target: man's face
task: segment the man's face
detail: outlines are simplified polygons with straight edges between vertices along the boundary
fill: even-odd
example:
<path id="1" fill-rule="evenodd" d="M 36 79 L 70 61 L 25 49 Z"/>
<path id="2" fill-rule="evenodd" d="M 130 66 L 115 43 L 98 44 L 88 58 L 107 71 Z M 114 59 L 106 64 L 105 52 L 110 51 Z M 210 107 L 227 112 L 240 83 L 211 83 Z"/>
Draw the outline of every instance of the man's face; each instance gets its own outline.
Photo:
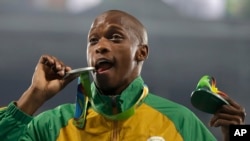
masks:
<path id="1" fill-rule="evenodd" d="M 119 94 L 123 89 L 127 87 L 130 82 L 139 75 L 140 71 L 137 61 L 135 56 L 138 48 L 139 43 L 135 35 L 135 33 L 130 24 L 129 18 L 124 17 L 120 14 L 105 14 L 98 17 L 93 23 L 89 32 L 88 38 L 87 57 L 88 65 L 97 68 L 93 75 L 94 80 L 98 88 L 99 88 L 106 94 L 114 95 L 115 94 Z"/>

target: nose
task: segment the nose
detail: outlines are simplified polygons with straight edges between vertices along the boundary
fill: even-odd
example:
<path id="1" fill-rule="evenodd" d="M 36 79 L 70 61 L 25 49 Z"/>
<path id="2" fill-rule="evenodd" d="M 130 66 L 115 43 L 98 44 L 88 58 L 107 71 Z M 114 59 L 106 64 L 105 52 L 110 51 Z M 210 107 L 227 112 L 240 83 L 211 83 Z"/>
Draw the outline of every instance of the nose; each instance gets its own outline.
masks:
<path id="1" fill-rule="evenodd" d="M 108 46 L 108 41 L 107 43 L 106 39 L 102 39 L 104 38 L 100 39 L 96 48 L 95 52 L 98 53 L 104 54 L 105 53 L 109 52 L 110 50 Z"/>
<path id="2" fill-rule="evenodd" d="M 109 51 L 105 46 L 98 46 L 96 49 L 96 53 L 100 53 L 103 54 Z"/>

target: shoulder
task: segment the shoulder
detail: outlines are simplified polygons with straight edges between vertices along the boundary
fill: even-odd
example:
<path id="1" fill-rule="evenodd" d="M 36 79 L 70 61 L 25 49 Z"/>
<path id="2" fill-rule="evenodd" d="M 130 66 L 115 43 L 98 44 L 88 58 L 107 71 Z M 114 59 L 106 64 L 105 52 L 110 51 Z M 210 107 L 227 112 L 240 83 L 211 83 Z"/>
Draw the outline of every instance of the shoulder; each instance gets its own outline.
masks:
<path id="1" fill-rule="evenodd" d="M 34 140 L 55 140 L 57 137 L 59 133 L 61 128 L 64 127 L 68 124 L 69 119 L 73 118 L 74 116 L 74 104 L 63 104 L 53 109 L 45 111 L 33 118 L 33 119 L 28 125 L 24 132 L 24 135 L 21 137 L 25 140 L 27 139 Z"/>
<path id="2" fill-rule="evenodd" d="M 60 126 L 62 127 L 67 125 L 69 119 L 73 118 L 74 116 L 75 104 L 65 104 L 61 105 L 56 107 L 56 108 L 45 111 L 35 117 L 32 122 L 33 122 L 34 125 L 39 125 L 39 127 L 48 126 L 46 125 L 53 126 Z"/>
<path id="3" fill-rule="evenodd" d="M 158 96 L 150 93 L 146 98 L 144 102 L 149 106 L 162 114 L 172 121 L 177 129 L 182 135 L 184 139 L 191 140 L 215 140 L 214 136 L 211 133 L 207 128 L 195 114 L 190 110 L 186 107 L 182 105 L 167 99 Z M 193 134 L 189 133 L 196 133 L 194 137 Z M 191 129 L 189 128 L 192 127 Z"/>
<path id="4" fill-rule="evenodd" d="M 188 125 L 187 123 L 200 124 L 201 122 L 200 120 L 191 110 L 184 106 L 175 102 L 159 96 L 152 94 L 150 94 L 146 97 L 145 101 L 145 105 L 146 104 L 155 110 L 159 112 L 172 121 L 178 126 L 180 126 L 184 123 Z"/>
<path id="5" fill-rule="evenodd" d="M 178 116 L 182 115 L 185 116 L 191 114 L 192 116 L 193 112 L 191 111 L 186 107 L 180 104 L 165 98 L 155 95 L 151 93 L 148 93 L 150 94 L 146 97 L 145 102 L 147 104 L 153 108 L 164 114 L 168 116 L 172 116 L 169 114 L 177 114 Z"/>
<path id="6" fill-rule="evenodd" d="M 53 119 L 58 118 L 72 118 L 72 117 L 74 113 L 75 108 L 75 104 L 63 104 L 61 105 L 60 105 L 54 108 L 43 112 L 35 117 L 35 119 L 39 119 L 45 117 Z"/>

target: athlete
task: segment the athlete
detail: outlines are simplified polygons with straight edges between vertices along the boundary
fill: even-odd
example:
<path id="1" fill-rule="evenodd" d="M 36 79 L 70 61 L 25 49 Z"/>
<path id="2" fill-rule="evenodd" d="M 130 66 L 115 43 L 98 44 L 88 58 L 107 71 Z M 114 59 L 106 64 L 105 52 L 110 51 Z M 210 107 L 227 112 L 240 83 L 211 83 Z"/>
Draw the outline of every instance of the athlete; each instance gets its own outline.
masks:
<path id="1" fill-rule="evenodd" d="M 91 26 L 88 34 L 87 53 L 87 62 L 89 67 L 93 67 L 96 69 L 92 72 L 93 80 L 91 87 L 91 94 L 87 96 L 88 100 L 82 112 L 85 113 L 82 123 L 83 126 L 78 126 L 78 121 L 74 117 L 76 108 L 75 104 L 64 104 L 35 116 L 32 115 L 49 99 L 60 92 L 65 86 L 77 77 L 73 75 L 64 79 L 65 74 L 71 70 L 71 68 L 55 57 L 50 55 L 42 55 L 37 64 L 30 87 L 26 90 L 18 100 L 11 102 L 7 107 L 0 109 L 0 134 L 1 140 L 8 141 L 16 140 L 27 141 L 104 141 L 112 140 L 113 141 L 155 141 L 215 141 L 216 139 L 192 111 L 181 105 L 153 94 L 143 80 L 141 73 L 143 62 L 147 59 L 149 51 L 148 46 L 147 31 L 140 21 L 131 15 L 125 12 L 117 10 L 109 10 L 96 17 Z M 245 112 L 243 107 L 242 107 L 229 97 L 224 96 L 230 105 L 223 105 L 213 116 L 210 122 L 210 126 L 215 127 L 221 127 L 224 140 L 228 140 L 228 130 L 230 124 L 244 124 Z"/>

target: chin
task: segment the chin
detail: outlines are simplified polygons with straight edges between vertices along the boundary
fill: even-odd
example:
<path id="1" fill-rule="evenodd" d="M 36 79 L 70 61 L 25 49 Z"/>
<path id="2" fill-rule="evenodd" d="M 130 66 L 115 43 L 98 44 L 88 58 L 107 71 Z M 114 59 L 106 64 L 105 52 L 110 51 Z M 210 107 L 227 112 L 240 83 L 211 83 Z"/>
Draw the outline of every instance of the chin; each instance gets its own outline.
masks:
<path id="1" fill-rule="evenodd" d="M 96 85 L 98 89 L 103 93 L 101 94 L 108 95 L 113 95 L 117 94 L 117 86 L 115 84 L 107 82 L 106 80 L 105 82 L 101 83 L 100 82 L 96 82 Z"/>
<path id="2" fill-rule="evenodd" d="M 106 79 L 97 79 L 96 78 L 95 83 L 99 89 L 103 89 L 101 90 L 106 89 L 104 90 L 111 88 L 112 86 L 112 84 Z"/>

